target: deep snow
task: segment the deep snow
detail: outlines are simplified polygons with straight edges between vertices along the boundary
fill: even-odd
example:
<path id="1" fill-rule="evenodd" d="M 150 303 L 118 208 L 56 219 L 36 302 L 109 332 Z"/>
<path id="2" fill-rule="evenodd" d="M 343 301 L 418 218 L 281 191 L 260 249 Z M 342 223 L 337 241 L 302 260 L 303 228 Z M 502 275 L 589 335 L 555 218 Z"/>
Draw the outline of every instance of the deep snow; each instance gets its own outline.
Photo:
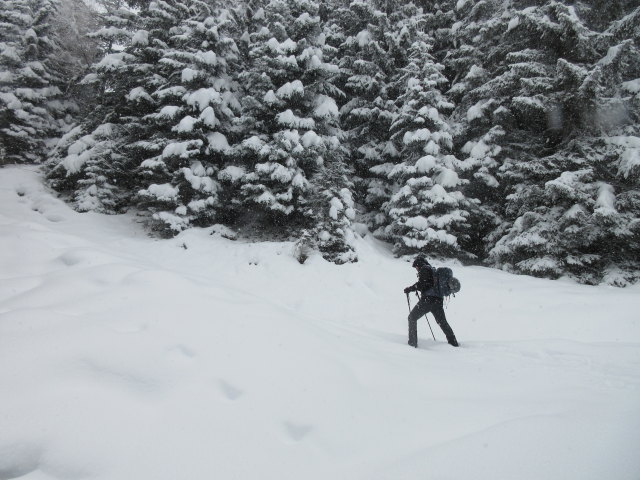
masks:
<path id="1" fill-rule="evenodd" d="M 0 480 L 97 479 L 112 480 L 311 479 L 636 480 L 640 479 L 640 288 L 588 287 L 565 280 L 541 280 L 483 268 L 452 265 L 463 289 L 445 310 L 462 347 L 450 348 L 431 316 L 438 343 L 434 343 L 425 321 L 420 322 L 418 350 L 406 346 L 407 303 L 402 289 L 416 280 L 410 264 L 392 257 L 386 247 L 366 236 L 358 241 L 359 263 L 335 267 L 316 256 L 300 266 L 291 255 L 291 243 L 251 244 L 210 235 L 211 229 L 190 230 L 169 241 L 149 239 L 134 217 L 76 213 L 46 190 L 34 168 L 0 168 Z"/>

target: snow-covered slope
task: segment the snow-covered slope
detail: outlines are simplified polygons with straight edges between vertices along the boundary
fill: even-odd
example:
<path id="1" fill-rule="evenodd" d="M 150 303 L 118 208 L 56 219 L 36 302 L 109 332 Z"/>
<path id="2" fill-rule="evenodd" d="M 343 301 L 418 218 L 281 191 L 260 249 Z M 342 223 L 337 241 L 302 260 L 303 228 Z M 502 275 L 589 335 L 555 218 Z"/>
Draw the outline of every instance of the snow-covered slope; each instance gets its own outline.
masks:
<path id="1" fill-rule="evenodd" d="M 200 480 L 205 479 L 338 479 L 637 480 L 640 476 L 640 303 L 639 288 L 588 287 L 569 282 L 520 277 L 488 269 L 453 266 L 464 288 L 445 310 L 462 347 L 450 348 L 431 316 L 438 343 L 433 342 L 426 322 L 419 323 L 419 349 L 406 346 L 407 303 L 402 289 L 415 281 L 409 264 L 393 258 L 382 245 L 365 236 L 358 244 L 360 263 L 336 267 L 315 256 L 301 266 L 291 256 L 292 244 L 249 244 L 209 234 L 211 230 L 191 230 L 172 240 L 152 240 L 132 218 L 75 213 L 45 190 L 36 171 L 23 168 L 0 169 L 0 479 Z"/>

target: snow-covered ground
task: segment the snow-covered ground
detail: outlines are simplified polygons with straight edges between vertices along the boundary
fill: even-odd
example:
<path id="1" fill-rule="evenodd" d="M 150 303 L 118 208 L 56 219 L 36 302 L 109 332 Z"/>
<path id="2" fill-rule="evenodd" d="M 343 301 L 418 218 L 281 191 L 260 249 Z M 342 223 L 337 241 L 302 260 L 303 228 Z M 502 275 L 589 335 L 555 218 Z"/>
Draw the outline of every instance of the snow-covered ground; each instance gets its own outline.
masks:
<path id="1" fill-rule="evenodd" d="M 463 287 L 445 311 L 462 347 L 450 348 L 431 316 L 435 344 L 424 319 L 419 325 L 419 349 L 406 346 L 407 303 L 402 289 L 416 280 L 408 263 L 393 258 L 384 246 L 368 237 L 358 241 L 359 263 L 337 267 L 315 256 L 302 266 L 291 257 L 292 244 L 273 243 L 251 244 L 210 235 L 210 230 L 191 230 L 171 240 L 151 240 L 131 217 L 75 213 L 45 189 L 35 169 L 9 167 L 0 170 L 0 479 L 200 480 L 205 479 L 343 480 L 462 479 L 467 480 L 640 479 L 640 288 L 593 287 L 512 275 L 490 269 L 452 266 Z"/>

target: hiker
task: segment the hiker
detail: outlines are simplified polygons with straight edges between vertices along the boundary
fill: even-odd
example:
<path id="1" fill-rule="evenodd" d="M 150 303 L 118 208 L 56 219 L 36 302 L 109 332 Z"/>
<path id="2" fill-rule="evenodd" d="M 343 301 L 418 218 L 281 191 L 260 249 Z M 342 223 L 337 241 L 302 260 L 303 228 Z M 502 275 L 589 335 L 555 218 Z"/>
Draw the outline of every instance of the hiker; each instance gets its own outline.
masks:
<path id="1" fill-rule="evenodd" d="M 446 319 L 443 307 L 443 297 L 436 294 L 435 281 L 435 269 L 430 265 L 425 256 L 418 255 L 411 266 L 417 270 L 418 278 L 418 282 L 404 289 L 404 293 L 407 294 L 413 291 L 420 292 L 419 302 L 411 311 L 408 317 L 409 329 L 409 335 L 408 344 L 417 348 L 417 320 L 427 313 L 431 312 L 445 335 L 449 344 L 457 348 L 458 343 L 452 330 Z"/>

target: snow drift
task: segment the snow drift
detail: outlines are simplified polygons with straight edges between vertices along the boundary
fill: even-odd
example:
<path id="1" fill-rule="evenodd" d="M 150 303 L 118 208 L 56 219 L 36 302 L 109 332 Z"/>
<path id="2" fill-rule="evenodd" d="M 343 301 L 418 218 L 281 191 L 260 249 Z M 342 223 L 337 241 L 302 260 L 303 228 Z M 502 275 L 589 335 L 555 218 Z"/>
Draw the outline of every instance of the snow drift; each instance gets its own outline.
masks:
<path id="1" fill-rule="evenodd" d="M 640 471 L 640 345 L 639 288 L 586 287 L 569 281 L 540 280 L 482 268 L 451 265 L 463 288 L 445 311 L 462 347 L 450 348 L 431 319 L 438 341 L 434 343 L 424 320 L 419 325 L 419 349 L 406 346 L 407 303 L 401 289 L 415 281 L 412 269 L 368 236 L 357 240 L 360 262 L 338 267 L 314 256 L 301 266 L 292 256 L 292 243 L 250 244 L 223 238 L 212 229 L 186 231 L 170 241 L 149 239 L 133 217 L 75 213 L 44 188 L 37 172 L 24 168 L 0 169 L 0 479 L 48 480 L 55 479 L 153 480 L 198 479 L 532 479 L 637 479 Z"/>

